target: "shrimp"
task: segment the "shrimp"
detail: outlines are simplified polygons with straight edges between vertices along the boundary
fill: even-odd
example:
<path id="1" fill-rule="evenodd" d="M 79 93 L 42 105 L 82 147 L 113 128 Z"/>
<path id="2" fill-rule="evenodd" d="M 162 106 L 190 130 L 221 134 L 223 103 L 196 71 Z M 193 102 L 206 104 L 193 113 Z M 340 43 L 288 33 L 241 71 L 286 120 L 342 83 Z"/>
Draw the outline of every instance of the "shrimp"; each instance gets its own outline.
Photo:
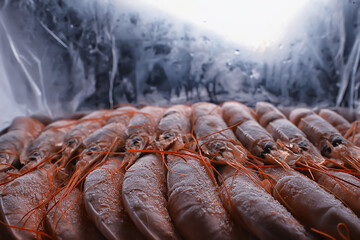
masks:
<path id="1" fill-rule="evenodd" d="M 65 139 L 65 148 L 62 153 L 62 166 L 65 165 L 71 156 L 78 154 L 84 149 L 83 140 L 88 136 L 106 124 L 109 124 L 115 122 L 124 121 L 124 124 L 127 124 L 129 120 L 132 116 L 136 109 L 131 107 L 123 107 L 115 110 L 114 111 L 104 110 L 95 111 L 85 116 L 79 120 L 77 125 L 66 134 Z"/>
<path id="2" fill-rule="evenodd" d="M 36 168 L 31 168 L 27 164 L 23 169 L 26 174 L 20 175 L 7 184 L 2 191 L 0 195 L 0 212 L 5 224 L 10 225 L 9 232 L 11 236 L 17 239 L 33 239 L 37 238 L 38 234 L 43 234 L 44 229 L 42 225 L 41 218 L 45 206 L 40 203 L 49 196 L 53 187 L 54 168 L 50 161 L 55 156 L 57 156 L 59 148 L 62 146 L 64 135 L 72 126 L 70 126 L 73 121 L 63 121 L 52 122 L 32 143 L 28 155 L 31 158 L 36 158 L 31 160 L 35 160 L 32 165 L 38 164 Z"/>
<path id="3" fill-rule="evenodd" d="M 184 156 L 176 157 L 168 155 L 168 165 L 170 170 L 167 175 L 168 195 L 168 207 L 170 215 L 173 220 L 176 227 L 181 234 L 186 239 L 246 239 L 241 236 L 241 231 L 235 227 L 230 217 L 222 205 L 217 188 L 212 179 L 215 176 L 209 176 L 209 172 L 199 156 L 195 157 Z"/>
<path id="4" fill-rule="evenodd" d="M 65 135 L 64 146 L 62 153 L 62 158 L 58 161 L 65 165 L 71 156 L 82 150 L 81 148 L 83 140 L 92 133 L 103 126 L 105 124 L 106 120 L 105 116 L 111 113 L 107 110 L 98 110 L 100 111 L 95 111 L 89 114 L 78 120 L 76 125 Z"/>
<path id="5" fill-rule="evenodd" d="M 224 148 L 222 155 L 230 158 L 224 161 L 231 166 L 226 166 L 220 169 L 220 173 L 222 177 L 220 180 L 221 186 L 220 196 L 228 212 L 232 215 L 238 226 L 245 228 L 260 239 L 276 239 L 282 236 L 288 239 L 307 239 L 308 237 L 304 228 L 298 221 L 263 188 L 260 179 L 254 174 L 243 166 L 232 163 L 234 161 L 240 163 L 244 163 L 247 159 L 247 152 L 238 142 L 237 149 L 240 154 L 236 154 L 233 161 L 231 155 L 231 149 Z M 222 109 L 210 103 L 203 103 L 194 106 L 194 118 L 198 118 L 197 113 L 199 112 L 205 118 L 200 121 L 195 121 L 194 127 L 196 136 L 207 136 L 210 132 L 218 134 L 213 138 L 213 146 L 206 145 L 207 148 L 211 147 L 215 147 L 219 144 L 225 144 L 229 139 L 236 145 L 236 138 L 230 129 L 225 136 L 218 133 L 219 129 L 227 129 L 226 123 L 222 120 Z M 211 114 L 212 120 L 206 121 L 206 113 L 205 109 L 207 109 L 207 114 Z M 198 124 L 207 126 L 199 128 Z M 196 111 L 199 106 L 201 111 Z M 215 107 L 217 111 L 212 111 Z M 206 125 L 203 123 L 211 123 Z"/>
<path id="6" fill-rule="evenodd" d="M 222 200 L 226 207 L 240 227 L 243 226 L 260 239 L 307 239 L 311 238 L 305 229 L 292 215 L 287 209 L 276 200 L 262 187 L 260 179 L 254 174 L 247 172 L 243 172 L 229 166 L 226 166 L 220 171 L 222 176 L 221 195 Z"/>
<path id="7" fill-rule="evenodd" d="M 271 135 L 264 129 L 261 126 L 256 120 L 253 113 L 248 107 L 243 104 L 236 102 L 225 102 L 222 107 L 223 111 L 223 117 L 228 126 L 233 126 L 237 124 L 234 130 L 236 136 L 240 141 L 246 149 L 256 156 L 262 157 L 272 149 L 274 148 L 276 144 L 273 139 Z"/>
<path id="8" fill-rule="evenodd" d="M 141 150 L 145 149 L 148 144 L 153 144 L 156 139 L 155 131 L 158 124 L 165 110 L 164 108 L 152 106 L 148 106 L 143 108 L 136 114 L 131 119 L 128 125 L 126 132 L 128 138 L 125 146 L 127 150 L 131 149 L 132 150 Z M 125 162 L 128 162 L 129 167 L 138 157 L 141 154 L 137 152 L 136 153 L 132 152 L 127 154 Z"/>
<path id="9" fill-rule="evenodd" d="M 15 167 L 19 168 L 24 163 L 23 157 L 27 148 L 30 144 L 41 132 L 44 128 L 44 125 L 38 121 L 28 117 L 16 117 L 13 121 L 6 133 L 0 136 L 0 171 L 6 171 L 10 169 Z"/>
<path id="10" fill-rule="evenodd" d="M 201 149 L 205 154 L 211 158 L 217 157 L 216 158 L 220 163 L 224 163 L 235 158 L 239 160 L 244 159 L 244 155 L 242 149 L 238 144 L 234 142 L 235 137 L 231 129 L 227 129 L 226 123 L 222 120 L 222 112 L 221 108 L 213 104 L 209 103 L 202 102 L 195 104 L 192 106 L 194 114 L 194 131 L 198 139 L 199 145 Z"/>
<path id="11" fill-rule="evenodd" d="M 360 219 L 349 209 L 344 206 L 341 202 L 318 185 L 313 181 L 299 173 L 292 171 L 287 171 L 281 168 L 268 168 L 263 170 L 271 176 L 275 184 L 273 188 L 273 194 L 275 198 L 282 203 L 303 223 L 311 227 L 315 232 L 319 232 L 337 239 L 343 238 L 360 239 Z"/>
<path id="12" fill-rule="evenodd" d="M 112 111 L 108 118 L 106 124 L 109 124 L 114 122 L 118 123 L 122 123 L 125 125 L 127 125 L 132 117 L 139 111 L 134 107 L 128 106 L 123 106 L 125 107 L 120 107 Z"/>
<path id="13" fill-rule="evenodd" d="M 344 172 L 332 171 L 324 172 L 315 170 L 313 174 L 317 183 L 322 186 L 331 193 L 332 193 L 343 202 L 360 218 L 360 180 L 357 178 L 349 174 Z"/>
<path id="14" fill-rule="evenodd" d="M 87 176 L 95 164 L 99 163 L 111 153 L 118 151 L 124 146 L 126 138 L 125 130 L 126 126 L 122 123 L 113 122 L 97 130 L 87 137 L 83 142 L 85 147 L 81 154 L 79 154 L 77 161 L 75 165 L 75 170 L 70 179 L 67 179 L 67 183 L 61 188 L 61 192 L 58 191 L 56 197 L 57 201 L 50 207 L 48 211 L 54 211 L 56 215 L 64 213 L 64 206 L 69 206 L 67 198 L 74 192 L 78 192 L 77 188 Z M 56 222 L 56 218 L 47 218 L 47 226 L 52 227 L 50 232 L 54 233 L 57 238 L 64 235 L 66 231 L 73 231 L 72 234 L 81 236 L 83 230 L 78 225 L 76 227 L 69 223 L 63 222 L 61 228 L 57 228 L 60 226 Z M 75 200 L 71 204 L 78 206 L 81 204 L 80 199 Z M 85 206 L 91 204 L 89 198 L 85 198 Z M 92 199 L 100 199 L 99 195 L 94 195 Z M 90 211 L 88 215 L 93 216 L 95 213 Z M 96 222 L 100 219 L 92 219 Z M 80 208 L 76 207 L 73 211 Z"/>
<path id="15" fill-rule="evenodd" d="M 66 134 L 76 123 L 76 121 L 70 120 L 60 120 L 53 123 L 47 126 L 44 130 L 29 146 L 26 151 L 26 157 L 24 157 L 24 162 L 27 163 L 30 161 L 37 163 L 39 163 L 43 160 L 49 158 L 53 160 L 59 158 L 64 144 L 64 138 Z"/>
<path id="16" fill-rule="evenodd" d="M 119 157 L 108 158 L 106 163 L 95 169 L 86 177 L 84 185 L 84 195 L 86 211 L 91 219 L 95 223 L 97 227 L 107 239 L 135 239 L 144 239 L 144 237 L 138 230 L 130 218 L 124 207 L 121 194 L 125 170 L 121 165 L 123 159 Z"/>
<path id="17" fill-rule="evenodd" d="M 359 161 L 360 157 L 360 148 L 356 147 L 352 143 L 348 141 L 330 124 L 325 120 L 309 109 L 300 108 L 293 111 L 290 115 L 290 120 L 300 129 L 304 132 L 307 137 L 319 150 L 323 156 L 334 159 L 338 160 L 338 165 L 347 165 L 352 168 L 359 172 L 360 172 L 360 165 Z"/>
<path id="18" fill-rule="evenodd" d="M 0 206 L 1 218 L 8 227 L 9 234 L 15 239 L 37 239 L 45 230 L 41 220 L 42 215 L 45 210 L 44 207 L 38 208 L 39 204 L 48 196 L 52 186 L 50 180 L 52 177 L 52 170 L 49 163 L 42 168 L 35 169 L 35 170 L 15 179 L 6 186 L 2 191 L 0 195 Z"/>
<path id="19" fill-rule="evenodd" d="M 90 240 L 105 239 L 99 231 L 94 225 L 87 217 L 84 205 L 82 193 L 76 188 L 69 193 L 65 199 L 60 201 L 63 191 L 61 191 L 50 201 L 49 206 L 49 210 L 46 216 L 46 224 L 52 236 L 56 236 L 56 239 L 65 239 L 77 239 L 79 240 L 86 239 Z"/>
<path id="20" fill-rule="evenodd" d="M 343 117 L 337 113 L 331 110 L 327 109 L 321 109 L 319 112 L 319 116 L 323 118 L 332 125 L 344 136 L 349 129 L 351 128 L 351 124 Z"/>
<path id="21" fill-rule="evenodd" d="M 360 138 L 359 121 L 356 121 L 352 124 L 349 123 L 348 120 L 339 114 L 333 111 L 326 109 L 322 109 L 318 114 L 332 125 L 347 139 L 351 142 L 358 147 L 360 147 Z"/>
<path id="22" fill-rule="evenodd" d="M 334 171 L 330 171 L 320 166 L 325 163 L 325 159 L 321 155 L 314 145 L 308 141 L 304 133 L 288 120 L 284 118 L 280 118 L 278 119 L 274 119 L 266 124 L 266 128 L 272 135 L 275 139 L 279 139 L 297 154 L 303 155 L 305 160 L 311 159 L 310 160 L 314 161 L 315 165 L 310 162 L 313 167 L 311 173 L 317 183 L 336 196 L 342 201 L 359 216 L 360 212 L 360 180 L 347 173 L 343 173 Z M 274 112 L 279 112 L 272 104 L 260 102 L 256 104 L 256 109 L 260 122 L 269 115 L 275 115 Z"/>
<path id="23" fill-rule="evenodd" d="M 256 113 L 260 123 L 276 140 L 280 140 L 287 145 L 287 147 L 295 153 L 301 153 L 306 152 L 312 155 L 311 158 L 316 164 L 320 165 L 324 164 L 325 160 L 318 151 L 316 147 L 307 139 L 304 133 L 300 130 L 292 123 L 276 108 L 272 104 L 263 102 L 258 102 L 256 105 Z M 294 165 L 295 163 L 289 164 Z"/>
<path id="24" fill-rule="evenodd" d="M 104 160 L 102 165 L 95 169 L 86 176 L 84 186 L 84 194 L 86 211 L 91 219 L 102 233 L 107 239 L 142 239 L 144 238 L 132 222 L 124 208 L 121 194 L 125 170 L 123 166 L 123 158 L 115 155 L 115 156 L 110 155 L 107 159 Z M 127 114 L 116 116 L 116 119 L 109 119 L 109 126 L 117 126 L 121 125 L 121 133 L 116 135 L 120 138 L 116 141 L 120 148 L 124 145 L 126 140 L 125 127 L 128 124 L 129 118 Z"/>
<path id="25" fill-rule="evenodd" d="M 181 239 L 176 231 L 167 209 L 166 190 L 165 170 L 160 155 L 148 154 L 141 157 L 131 166 L 125 174 L 123 185 L 122 196 L 125 208 L 136 226 L 147 239 Z"/>
<path id="26" fill-rule="evenodd" d="M 185 144 L 189 142 L 189 134 L 191 131 L 191 125 L 190 118 L 191 120 L 192 111 L 191 107 L 183 105 L 177 105 L 171 107 L 166 110 L 157 128 L 158 134 L 158 139 L 159 145 L 161 149 L 167 149 L 171 147 L 173 151 L 174 150 L 178 150 L 184 147 Z"/>
<path id="27" fill-rule="evenodd" d="M 263 158 L 267 158 L 282 167 L 275 168 L 271 167 L 263 168 L 267 178 L 271 179 L 274 185 L 273 190 L 273 194 L 274 198 L 281 202 L 299 221 L 305 225 L 310 226 L 313 231 L 327 234 L 338 237 L 342 234 L 359 237 L 358 233 L 360 228 L 359 221 L 355 214 L 332 195 L 319 186 L 315 182 L 291 169 L 288 165 L 284 163 L 287 159 L 291 155 L 279 148 L 273 140 L 273 148 L 269 152 L 265 152 Z M 247 128 L 242 128 L 243 136 L 247 136 L 247 138 L 240 138 L 240 142 L 253 140 L 256 145 L 262 138 L 258 136 L 258 132 L 266 130 L 259 125 L 257 125 L 258 130 L 252 129 L 246 133 Z M 230 118 L 233 113 L 224 108 L 224 116 Z M 238 105 L 241 109 L 246 106 Z M 319 199 L 326 199 L 326 201 L 319 201 Z M 235 107 L 231 111 L 237 111 Z M 249 149 L 254 149 L 251 145 Z M 244 123 L 238 126 L 241 127 Z M 253 144 L 250 141 L 249 145 Z M 243 111 L 240 109 L 239 112 Z M 320 204 L 315 204 L 317 202 Z"/>

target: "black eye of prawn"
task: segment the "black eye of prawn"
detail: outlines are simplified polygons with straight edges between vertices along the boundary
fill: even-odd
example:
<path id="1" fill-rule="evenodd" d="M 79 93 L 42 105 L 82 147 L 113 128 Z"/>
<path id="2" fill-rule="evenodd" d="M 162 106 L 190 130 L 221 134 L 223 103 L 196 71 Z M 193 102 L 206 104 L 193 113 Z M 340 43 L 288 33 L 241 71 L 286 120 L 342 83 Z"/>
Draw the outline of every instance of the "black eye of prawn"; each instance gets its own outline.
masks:
<path id="1" fill-rule="evenodd" d="M 75 143 L 75 139 L 70 139 L 67 143 L 68 146 L 70 146 L 74 144 Z"/>
<path id="2" fill-rule="evenodd" d="M 340 136 L 336 136 L 332 141 L 332 144 L 335 148 L 336 147 L 341 144 L 342 144 L 343 140 Z"/>
<path id="3" fill-rule="evenodd" d="M 136 137 L 132 139 L 133 144 L 135 145 L 139 143 L 140 143 L 141 139 L 142 138 Z"/>
<path id="4" fill-rule="evenodd" d="M 168 139 L 174 136 L 174 133 L 170 132 L 171 133 L 167 133 L 164 135 L 164 139 Z"/>
<path id="5" fill-rule="evenodd" d="M 327 154 L 331 153 L 331 148 L 327 145 L 325 145 L 322 149 L 321 154 L 326 156 Z"/>
<path id="6" fill-rule="evenodd" d="M 265 144 L 263 152 L 265 154 L 266 153 L 270 153 L 270 150 L 274 149 L 273 148 L 273 143 L 269 142 L 265 143 Z"/>
<path id="7" fill-rule="evenodd" d="M 93 153 L 97 151 L 97 148 L 96 147 L 92 147 L 88 149 L 87 155 L 89 155 L 89 156 L 93 154 Z"/>
<path id="8" fill-rule="evenodd" d="M 36 158 L 40 156 L 40 153 L 39 152 L 35 152 L 30 156 L 29 160 L 32 161 L 34 161 L 38 159 Z"/>
<path id="9" fill-rule="evenodd" d="M 225 152 L 226 148 L 225 148 L 224 144 L 217 142 L 216 142 L 214 147 L 217 151 L 218 153 L 223 154 Z"/>
<path id="10" fill-rule="evenodd" d="M 297 143 L 300 148 L 305 151 L 307 151 L 308 150 L 307 145 L 304 141 L 300 141 Z"/>

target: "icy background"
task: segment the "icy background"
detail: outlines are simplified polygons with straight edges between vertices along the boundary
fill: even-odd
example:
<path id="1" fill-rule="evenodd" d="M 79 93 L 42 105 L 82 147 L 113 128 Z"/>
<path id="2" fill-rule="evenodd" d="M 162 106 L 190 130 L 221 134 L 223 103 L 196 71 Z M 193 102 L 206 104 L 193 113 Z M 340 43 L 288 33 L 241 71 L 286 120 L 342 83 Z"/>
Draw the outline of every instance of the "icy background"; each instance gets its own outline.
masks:
<path id="1" fill-rule="evenodd" d="M 360 48 L 360 0 L 313 0 L 289 26 L 286 36 L 278 44 L 259 49 L 248 48 L 232 43 L 209 31 L 204 30 L 157 10 L 132 4 L 128 1 L 44 0 L 0 0 L 0 129 L 9 123 L 13 117 L 19 115 L 44 114 L 54 118 L 64 114 L 86 109 L 107 108 L 126 103 L 138 105 L 142 104 L 167 105 L 200 101 L 209 101 L 217 103 L 227 100 L 238 100 L 250 105 L 260 101 L 269 101 L 277 105 L 290 106 L 347 107 L 360 111 L 359 96 L 360 72 L 359 68 Z"/>

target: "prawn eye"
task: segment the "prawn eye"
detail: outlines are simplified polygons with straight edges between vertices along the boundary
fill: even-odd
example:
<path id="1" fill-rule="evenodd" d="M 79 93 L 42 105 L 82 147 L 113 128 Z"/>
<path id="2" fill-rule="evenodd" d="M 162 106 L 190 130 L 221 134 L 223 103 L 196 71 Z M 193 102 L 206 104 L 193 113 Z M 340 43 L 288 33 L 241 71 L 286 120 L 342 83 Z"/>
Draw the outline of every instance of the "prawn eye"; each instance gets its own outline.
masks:
<path id="1" fill-rule="evenodd" d="M 164 139 L 168 139 L 174 137 L 174 133 L 170 132 L 171 133 L 167 133 L 164 135 Z"/>
<path id="2" fill-rule="evenodd" d="M 74 144 L 75 143 L 75 139 L 70 139 L 67 143 L 68 146 L 70 146 Z"/>
<path id="3" fill-rule="evenodd" d="M 0 160 L 1 158 L 6 160 L 6 159 L 10 157 L 6 154 L 2 153 L 0 153 Z"/>
<path id="4" fill-rule="evenodd" d="M 219 143 L 221 142 L 216 142 L 214 148 L 215 149 L 217 150 L 215 151 L 221 154 L 222 154 L 224 153 L 226 149 L 224 145 L 225 144 Z"/>
<path id="5" fill-rule="evenodd" d="M 341 137 L 337 136 L 332 140 L 332 144 L 335 148 L 336 147 L 341 144 L 342 144 L 343 140 Z"/>
<path id="6" fill-rule="evenodd" d="M 136 145 L 139 143 L 140 143 L 141 139 L 142 138 L 136 137 L 132 139 L 133 144 Z"/>
<path id="7" fill-rule="evenodd" d="M 326 155 L 330 153 L 331 153 L 331 148 L 327 145 L 325 145 L 322 149 L 321 153 L 322 155 Z"/>
<path id="8" fill-rule="evenodd" d="M 266 144 L 265 142 L 264 151 L 262 152 L 266 153 L 270 153 L 270 150 L 274 149 L 273 148 L 273 144 L 271 142 L 267 142 Z"/>
<path id="9" fill-rule="evenodd" d="M 307 145 L 304 141 L 300 141 L 297 143 L 300 148 L 305 151 L 307 151 L 308 150 Z"/>
<path id="10" fill-rule="evenodd" d="M 32 161 L 35 161 L 37 158 L 38 156 L 39 158 L 40 154 L 39 152 L 34 152 L 30 157 L 29 159 Z"/>
<path id="11" fill-rule="evenodd" d="M 91 155 L 98 150 L 97 149 L 96 147 L 92 147 L 88 149 L 87 155 Z"/>

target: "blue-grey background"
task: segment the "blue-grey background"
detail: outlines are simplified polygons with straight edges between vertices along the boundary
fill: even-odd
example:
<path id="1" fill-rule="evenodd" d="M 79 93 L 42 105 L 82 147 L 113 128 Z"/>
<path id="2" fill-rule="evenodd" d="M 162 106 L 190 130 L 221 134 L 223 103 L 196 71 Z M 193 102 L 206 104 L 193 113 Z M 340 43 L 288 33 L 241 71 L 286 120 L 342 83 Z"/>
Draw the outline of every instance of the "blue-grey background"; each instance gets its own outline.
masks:
<path id="1" fill-rule="evenodd" d="M 53 0 L 0 0 L 0 120 L 0 129 L 16 115 L 44 114 L 53 118 L 80 110 L 107 108 L 123 103 L 165 105 L 202 101 L 218 103 L 227 100 L 238 100 L 252 105 L 258 101 L 269 101 L 277 105 L 286 106 L 348 107 L 356 110 L 360 110 L 359 99 L 360 73 L 359 69 L 360 49 L 360 0 L 314 0 L 306 7 L 305 11 L 290 24 L 285 38 L 278 44 L 268 47 L 261 52 L 231 43 L 221 37 L 153 9 L 132 6 L 123 1 Z"/>

